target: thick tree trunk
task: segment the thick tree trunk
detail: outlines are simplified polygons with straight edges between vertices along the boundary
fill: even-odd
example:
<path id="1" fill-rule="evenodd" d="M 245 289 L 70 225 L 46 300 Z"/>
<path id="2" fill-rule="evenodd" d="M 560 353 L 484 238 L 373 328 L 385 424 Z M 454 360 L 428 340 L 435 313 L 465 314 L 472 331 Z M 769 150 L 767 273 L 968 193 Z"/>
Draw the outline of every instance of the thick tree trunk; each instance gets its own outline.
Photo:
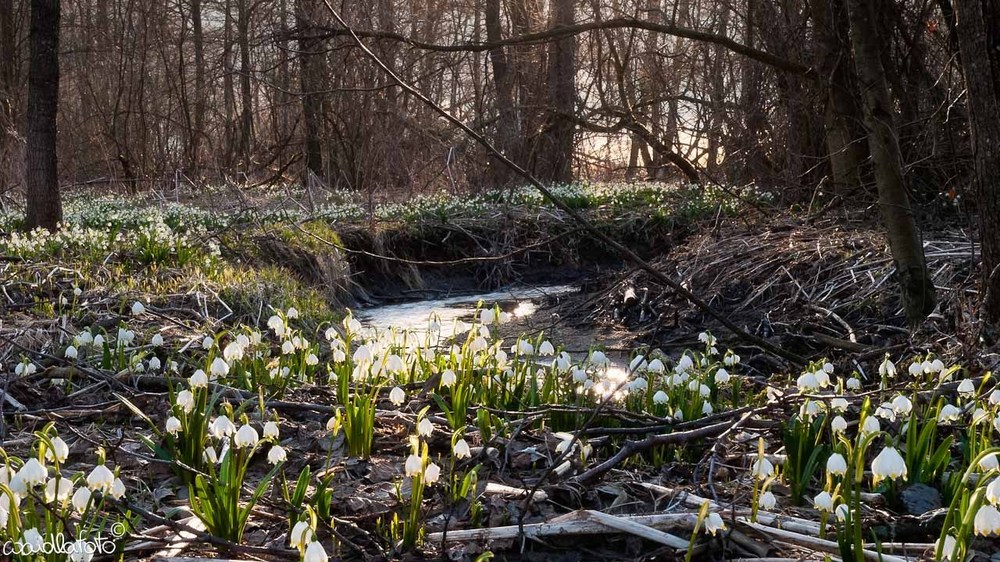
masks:
<path id="1" fill-rule="evenodd" d="M 862 144 L 855 141 L 855 129 L 851 123 L 860 120 L 855 102 L 854 81 L 849 65 L 850 59 L 849 47 L 846 43 L 844 31 L 847 27 L 846 16 L 842 0 L 814 0 L 811 5 L 817 46 L 817 69 L 826 93 L 824 116 L 824 132 L 826 145 L 835 192 L 843 193 L 861 185 L 861 168 L 865 155 Z"/>
<path id="2" fill-rule="evenodd" d="M 576 41 L 574 35 L 551 43 L 549 47 L 548 68 L 548 94 L 551 111 L 548 119 L 542 143 L 543 149 L 539 156 L 539 178 L 553 183 L 573 181 L 573 159 L 575 126 L 574 121 L 565 117 L 575 113 L 575 81 L 576 67 L 575 63 Z M 575 0 L 554 0 L 551 4 L 552 13 L 551 22 L 552 27 L 569 26 L 575 24 Z"/>
<path id="3" fill-rule="evenodd" d="M 27 114 L 26 181 L 27 187 L 27 201 L 25 228 L 41 227 L 54 231 L 62 216 L 57 169 L 57 118 L 59 91 L 59 62 L 58 58 L 60 7 L 60 0 L 31 0 L 29 55 L 29 88 Z"/>
<path id="4" fill-rule="evenodd" d="M 296 19 L 300 34 L 299 46 L 300 54 L 300 81 L 304 128 L 304 143 L 305 167 L 303 183 L 308 182 L 310 173 L 323 178 L 323 166 L 322 149 L 320 141 L 321 100 L 319 91 L 322 83 L 321 74 L 324 56 L 319 50 L 319 41 L 311 36 L 315 33 L 312 28 L 315 15 L 313 0 L 297 0 Z"/>
<path id="5" fill-rule="evenodd" d="M 935 289 L 926 267 L 920 233 L 916 223 L 905 185 L 900 150 L 894 125 L 895 117 L 880 56 L 880 48 L 874 17 L 874 8 L 882 5 L 884 0 L 876 1 L 874 6 L 867 0 L 849 0 L 850 22 L 854 53 L 863 101 L 865 127 L 874 164 L 880 210 L 888 231 L 888 237 L 901 290 L 902 304 L 911 325 L 919 323 L 933 310 L 935 303 Z"/>
<path id="6" fill-rule="evenodd" d="M 980 241 L 982 250 L 983 290 L 983 319 L 994 327 L 1000 326 L 1000 3 L 995 0 L 955 0 L 956 26 L 967 88 L 968 109 L 974 164 L 975 201 L 978 209 Z"/>
<path id="7" fill-rule="evenodd" d="M 515 163 L 522 164 L 522 154 L 517 142 L 521 135 L 514 103 L 514 79 L 507 55 L 503 47 L 490 48 L 489 55 L 492 69 L 497 108 L 496 143 L 501 152 Z M 488 42 L 494 43 L 503 39 L 500 15 L 500 0 L 486 0 L 484 20 Z M 492 169 L 491 175 L 496 186 L 504 186 L 511 180 L 510 169 L 491 158 L 489 164 Z"/>

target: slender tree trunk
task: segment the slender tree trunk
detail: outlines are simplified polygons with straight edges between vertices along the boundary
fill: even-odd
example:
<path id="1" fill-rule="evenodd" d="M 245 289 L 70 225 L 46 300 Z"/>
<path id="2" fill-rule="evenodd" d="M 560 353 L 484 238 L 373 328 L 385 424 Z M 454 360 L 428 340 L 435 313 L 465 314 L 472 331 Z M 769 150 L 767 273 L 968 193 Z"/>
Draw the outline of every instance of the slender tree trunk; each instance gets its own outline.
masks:
<path id="1" fill-rule="evenodd" d="M 192 24 L 192 37 L 195 60 L 195 81 L 193 127 L 189 150 L 189 166 L 192 173 L 199 169 L 200 159 L 200 151 L 202 138 L 205 134 L 205 116 L 207 99 L 205 90 L 206 66 L 204 52 L 204 38 L 202 22 L 202 13 L 201 0 L 191 0 L 190 4 Z"/>
<path id="2" fill-rule="evenodd" d="M 238 9 L 238 16 L 239 20 L 237 26 L 240 55 L 240 82 L 241 104 L 240 133 L 240 155 L 243 166 L 249 167 L 253 157 L 252 151 L 253 127 L 253 102 L 251 82 L 250 43 L 249 39 L 250 21 L 250 12 L 248 4 L 249 0 L 239 0 Z"/>
<path id="3" fill-rule="evenodd" d="M 877 0 L 873 5 L 867 0 L 849 0 L 849 12 L 853 47 L 863 101 L 865 127 L 874 164 L 880 210 L 888 231 L 888 237 L 901 290 L 902 304 L 911 325 L 916 325 L 932 311 L 935 305 L 935 288 L 927 270 L 920 234 L 907 193 L 902 167 L 902 159 L 894 125 L 895 117 L 880 56 L 880 48 L 874 16 L 874 8 L 882 6 L 885 0 Z"/>
<path id="4" fill-rule="evenodd" d="M 7 53 L 0 57 L 0 193 L 6 191 L 7 185 L 13 181 L 7 163 L 8 152 L 11 140 L 15 138 L 14 129 L 14 121 L 16 97 L 16 45 L 13 6 L 13 0 L 0 0 L 0 53 Z"/>
<path id="5" fill-rule="evenodd" d="M 225 147 L 224 166 L 231 167 L 236 157 L 238 143 L 234 124 L 236 111 L 235 90 L 233 75 L 235 71 L 233 57 L 233 33 L 232 0 L 225 0 L 224 5 L 223 45 L 222 54 L 223 76 L 224 118 L 224 143 Z"/>
<path id="6" fill-rule="evenodd" d="M 60 7 L 60 0 L 31 0 L 29 55 L 29 91 L 27 113 L 27 143 L 26 152 L 27 198 L 25 228 L 41 227 L 54 231 L 62 217 L 57 170 L 57 119 L 59 88 L 59 63 L 58 58 Z"/>
<path id="7" fill-rule="evenodd" d="M 967 90 L 969 120 L 974 161 L 974 192 L 978 210 L 980 242 L 982 250 L 983 290 L 983 319 L 994 327 L 1000 326 L 1000 3 L 996 0 L 955 0 L 956 22 Z"/>

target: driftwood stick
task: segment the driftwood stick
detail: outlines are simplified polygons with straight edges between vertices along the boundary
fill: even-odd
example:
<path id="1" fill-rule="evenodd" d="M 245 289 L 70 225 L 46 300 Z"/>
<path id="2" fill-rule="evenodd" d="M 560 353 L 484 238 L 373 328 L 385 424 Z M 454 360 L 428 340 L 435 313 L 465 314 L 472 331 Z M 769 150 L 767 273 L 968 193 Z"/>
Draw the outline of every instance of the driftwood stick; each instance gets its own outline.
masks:
<path id="1" fill-rule="evenodd" d="M 639 441 L 630 440 L 614 455 L 605 461 L 591 468 L 574 478 L 574 482 L 587 483 L 595 480 L 623 462 L 628 458 L 634 455 L 658 446 L 679 444 L 698 439 L 717 436 L 723 433 L 732 426 L 732 422 L 724 422 L 692 430 L 651 436 Z"/>

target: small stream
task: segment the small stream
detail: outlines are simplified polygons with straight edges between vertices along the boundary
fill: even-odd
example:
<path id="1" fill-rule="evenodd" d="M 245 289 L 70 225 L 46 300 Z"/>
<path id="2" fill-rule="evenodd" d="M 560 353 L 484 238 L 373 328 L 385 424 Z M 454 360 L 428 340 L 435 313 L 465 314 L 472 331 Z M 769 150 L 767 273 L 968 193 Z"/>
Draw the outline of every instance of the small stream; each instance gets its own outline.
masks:
<path id="1" fill-rule="evenodd" d="M 529 316 L 536 311 L 536 302 L 547 297 L 575 292 L 579 288 L 569 285 L 553 285 L 538 287 L 514 287 L 492 292 L 463 295 L 364 308 L 356 311 L 356 315 L 365 327 L 382 330 L 392 327 L 421 333 L 426 331 L 429 321 L 433 315 L 440 324 L 442 338 L 454 336 L 456 320 L 471 322 L 477 305 L 481 300 L 487 308 L 499 303 L 501 308 L 517 317 Z"/>

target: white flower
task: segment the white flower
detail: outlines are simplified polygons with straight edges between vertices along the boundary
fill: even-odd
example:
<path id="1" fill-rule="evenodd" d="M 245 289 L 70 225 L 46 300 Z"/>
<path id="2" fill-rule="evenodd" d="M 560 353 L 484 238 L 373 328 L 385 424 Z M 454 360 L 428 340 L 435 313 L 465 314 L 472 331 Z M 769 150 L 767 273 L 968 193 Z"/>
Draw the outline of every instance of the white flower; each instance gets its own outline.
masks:
<path id="1" fill-rule="evenodd" d="M 723 368 L 719 368 L 715 375 L 714 379 L 717 384 L 724 384 L 728 382 L 731 378 L 731 376 L 727 370 Z"/>
<path id="2" fill-rule="evenodd" d="M 831 422 L 831 428 L 834 433 L 841 433 L 846 431 L 848 423 L 844 417 L 837 415 Z"/>
<path id="3" fill-rule="evenodd" d="M 600 351 L 593 351 L 590 358 L 590 362 L 595 366 L 604 367 L 609 366 L 611 362 L 604 352 Z"/>
<path id="4" fill-rule="evenodd" d="M 995 405 L 1000 404 L 1000 388 L 993 390 L 989 396 L 988 399 L 991 405 Z"/>
<path id="5" fill-rule="evenodd" d="M 418 434 L 425 437 L 429 437 L 433 432 L 433 425 L 429 419 L 423 417 L 417 425 L 417 430 Z"/>
<path id="6" fill-rule="evenodd" d="M 44 493 L 45 502 L 50 503 L 55 501 L 64 502 L 69 499 L 73 489 L 73 482 L 67 478 L 52 478 L 47 481 Z"/>
<path id="7" fill-rule="evenodd" d="M 702 413 L 705 415 L 709 415 L 713 413 L 714 409 L 714 408 L 710 402 L 706 401 L 704 401 L 702 407 Z"/>
<path id="8" fill-rule="evenodd" d="M 903 395 L 898 395 L 893 400 L 891 404 L 892 409 L 896 414 L 904 416 L 909 414 L 912 410 L 913 406 L 910 399 Z"/>
<path id="9" fill-rule="evenodd" d="M 911 376 L 918 376 L 924 372 L 924 368 L 922 362 L 914 362 L 909 366 L 908 371 Z"/>
<path id="10" fill-rule="evenodd" d="M 493 309 L 482 309 L 479 316 L 480 320 L 480 323 L 485 325 L 494 323 L 495 319 L 495 315 Z"/>
<path id="11" fill-rule="evenodd" d="M 229 419 L 227 415 L 221 415 L 211 422 L 209 426 L 209 431 L 214 438 L 219 439 L 230 436 L 236 432 L 236 428 L 233 422 Z"/>
<path id="12" fill-rule="evenodd" d="M 51 461 L 55 460 L 61 463 L 65 462 L 69 454 L 69 448 L 66 442 L 59 436 L 56 436 L 51 439 L 51 447 L 46 450 L 45 456 L 47 460 Z"/>
<path id="13" fill-rule="evenodd" d="M 96 545 L 92 542 L 85 539 L 78 539 L 66 547 L 69 562 L 90 562 L 93 558 L 96 551 Z"/>
<path id="14" fill-rule="evenodd" d="M 124 482 L 119 478 L 115 478 L 113 482 L 112 487 L 110 491 L 111 496 L 116 499 L 120 499 L 124 496 L 126 492 L 126 488 Z"/>
<path id="15" fill-rule="evenodd" d="M 475 338 L 469 345 L 469 351 L 473 353 L 477 353 L 486 350 L 489 346 L 489 345 L 486 339 L 480 336 Z"/>
<path id="16" fill-rule="evenodd" d="M 202 340 L 201 345 L 202 349 L 206 350 L 210 348 L 215 344 L 215 341 L 211 336 L 207 336 Z"/>
<path id="17" fill-rule="evenodd" d="M 939 373 L 945 370 L 945 366 L 942 361 L 943 360 L 939 359 L 934 359 L 931 363 L 931 372 Z"/>
<path id="18" fill-rule="evenodd" d="M 364 365 L 373 361 L 373 352 L 369 346 L 362 344 L 356 349 L 352 357 L 355 364 Z"/>
<path id="19" fill-rule="evenodd" d="M 89 488 L 93 491 L 100 491 L 104 493 L 110 493 L 114 484 L 115 477 L 112 471 L 106 467 L 106 465 L 103 464 L 95 466 L 86 479 Z"/>
<path id="20" fill-rule="evenodd" d="M 405 393 L 400 387 L 396 386 L 390 392 L 388 396 L 389 401 L 395 406 L 400 406 L 405 400 Z"/>
<path id="21" fill-rule="evenodd" d="M 953 422 L 958 420 L 961 415 L 961 409 L 951 404 L 945 404 L 941 409 L 938 418 L 938 422 Z"/>
<path id="22" fill-rule="evenodd" d="M 263 430 L 263 434 L 264 438 L 268 439 L 277 440 L 279 437 L 279 427 L 277 423 L 273 421 L 269 421 L 265 423 Z"/>
<path id="23" fill-rule="evenodd" d="M 282 343 L 281 350 L 282 354 L 286 355 L 294 353 L 295 349 L 294 345 L 291 341 L 287 340 Z"/>
<path id="24" fill-rule="evenodd" d="M 852 377 L 846 380 L 845 386 L 847 390 L 857 390 L 861 389 L 861 380 L 855 377 Z"/>
<path id="25" fill-rule="evenodd" d="M 272 315 L 267 322 L 267 326 L 273 330 L 276 336 L 280 336 L 284 335 L 285 331 L 285 325 L 284 321 L 280 316 L 276 315 Z"/>
<path id="26" fill-rule="evenodd" d="M 150 371 L 156 371 L 160 370 L 161 366 L 161 360 L 157 357 L 154 356 L 149 359 L 148 363 L 148 367 Z"/>
<path id="27" fill-rule="evenodd" d="M 76 347 L 70 345 L 65 349 L 64 356 L 68 359 L 76 359 L 78 356 L 78 352 Z"/>
<path id="28" fill-rule="evenodd" d="M 245 353 L 245 346 L 236 340 L 226 345 L 223 351 L 223 358 L 228 362 L 243 360 Z"/>
<path id="29" fill-rule="evenodd" d="M 730 353 L 723 359 L 723 363 L 727 366 L 734 366 L 740 363 L 741 359 L 739 355 L 730 351 Z"/>
<path id="30" fill-rule="evenodd" d="M 135 333 L 131 331 L 124 328 L 119 328 L 118 332 L 117 337 L 119 344 L 126 346 L 131 344 L 135 337 Z"/>
<path id="31" fill-rule="evenodd" d="M 820 511 L 833 512 L 834 508 L 834 504 L 833 499 L 830 493 L 825 490 L 815 496 L 813 504 L 815 508 Z"/>
<path id="32" fill-rule="evenodd" d="M 880 376 L 890 378 L 895 376 L 897 372 L 895 364 L 891 360 L 887 354 L 885 358 L 881 364 L 879 368 Z"/>
<path id="33" fill-rule="evenodd" d="M 176 436 L 181 429 L 181 421 L 177 417 L 171 416 L 165 421 L 165 428 L 166 432 L 172 435 Z"/>
<path id="34" fill-rule="evenodd" d="M 938 547 L 940 548 L 942 560 L 952 560 L 956 545 L 956 539 L 951 535 L 946 535 L 943 540 L 941 538 L 937 543 Z"/>
<path id="35" fill-rule="evenodd" d="M 306 364 L 310 366 L 314 366 L 318 364 L 319 360 L 317 356 L 313 353 L 309 353 L 306 358 Z"/>
<path id="36" fill-rule="evenodd" d="M 767 458 L 761 457 L 754 462 L 751 468 L 751 473 L 757 478 L 762 480 L 774 475 L 774 466 Z"/>
<path id="37" fill-rule="evenodd" d="M 816 390 L 820 387 L 820 383 L 817 379 L 814 373 L 806 372 L 798 377 L 796 385 L 801 392 L 807 392 Z"/>
<path id="38" fill-rule="evenodd" d="M 103 335 L 99 334 L 93 337 L 93 344 L 95 348 L 101 348 L 103 347 L 105 343 L 105 339 Z"/>
<path id="39" fill-rule="evenodd" d="M 423 459 L 418 455 L 412 454 L 407 457 L 404 465 L 404 469 L 406 476 L 411 477 L 421 473 L 423 466 Z"/>
<path id="40" fill-rule="evenodd" d="M 471 457 L 471 450 L 468 444 L 465 439 L 459 439 L 455 444 L 453 448 L 453 453 L 456 459 L 468 458 Z"/>
<path id="41" fill-rule="evenodd" d="M 293 527 L 290 533 L 289 538 L 290 545 L 295 548 L 303 549 L 308 545 L 312 538 L 313 534 L 313 530 L 307 521 L 298 521 Z"/>
<path id="42" fill-rule="evenodd" d="M 835 509 L 835 513 L 837 520 L 842 522 L 847 520 L 850 513 L 849 505 L 842 503 L 837 505 Z"/>
<path id="43" fill-rule="evenodd" d="M 26 462 L 17 473 L 17 477 L 28 487 L 40 485 L 46 481 L 47 476 L 47 472 L 44 466 L 35 458 L 31 458 Z"/>
<path id="44" fill-rule="evenodd" d="M 555 355 L 555 349 L 553 345 L 550 341 L 546 340 L 541 343 L 538 349 L 539 355 L 544 356 L 551 356 Z"/>
<path id="45" fill-rule="evenodd" d="M 286 317 L 289 319 L 296 319 L 299 317 L 299 313 L 297 309 L 293 307 L 290 307 L 286 312 Z"/>
<path id="46" fill-rule="evenodd" d="M 426 468 L 424 472 L 424 483 L 428 484 L 432 484 L 438 481 L 440 476 L 441 469 L 438 465 L 434 463 L 430 463 Z"/>
<path id="47" fill-rule="evenodd" d="M 893 447 L 885 447 L 876 457 L 872 462 L 873 484 L 877 486 L 880 481 L 884 479 L 890 479 L 905 478 L 907 474 L 907 469 L 905 461 L 898 451 Z"/>
<path id="48" fill-rule="evenodd" d="M 213 377 L 213 379 L 227 376 L 230 371 L 230 366 L 222 357 L 216 357 L 213 361 L 210 367 L 210 371 Z"/>
<path id="49" fill-rule="evenodd" d="M 861 428 L 861 434 L 870 434 L 879 432 L 881 429 L 880 424 L 876 416 L 867 416 L 864 421 Z"/>
<path id="50" fill-rule="evenodd" d="M 1000 465 L 1000 459 L 998 459 L 998 455 L 995 453 L 993 453 L 981 458 L 978 464 L 981 470 L 986 471 L 997 469 Z"/>
<path id="51" fill-rule="evenodd" d="M 975 394 L 976 390 L 975 385 L 972 380 L 968 379 L 964 379 L 959 385 L 957 389 L 959 393 L 965 397 Z"/>
<path id="52" fill-rule="evenodd" d="M 447 369 L 442 373 L 441 380 L 441 385 L 445 387 L 449 387 L 455 384 L 457 380 L 456 373 L 451 369 Z"/>
<path id="53" fill-rule="evenodd" d="M 279 445 L 275 445 L 270 448 L 267 456 L 268 462 L 273 465 L 276 465 L 280 463 L 285 461 L 287 456 L 285 450 Z"/>
<path id="54" fill-rule="evenodd" d="M 248 424 L 243 424 L 236 433 L 234 441 L 234 444 L 237 449 L 245 447 L 254 447 L 259 441 L 259 435 L 255 428 Z"/>
<path id="55" fill-rule="evenodd" d="M 157 347 L 164 345 L 164 337 L 159 333 L 155 333 L 152 337 L 150 342 L 152 346 Z"/>
<path id="56" fill-rule="evenodd" d="M 995 478 L 987 485 L 985 494 L 990 503 L 996 505 L 1000 502 L 1000 478 Z"/>
<path id="57" fill-rule="evenodd" d="M 825 362 L 822 367 L 822 370 L 826 372 L 828 374 L 832 374 L 834 371 L 834 366 L 833 364 L 829 362 Z"/>
<path id="58" fill-rule="evenodd" d="M 849 406 L 848 402 L 845 398 L 839 397 L 830 400 L 830 410 L 834 412 L 842 412 L 846 411 Z"/>
<path id="59" fill-rule="evenodd" d="M 306 548 L 303 558 L 303 562 L 328 562 L 328 558 L 327 554 L 319 542 L 311 542 Z"/>
<path id="60" fill-rule="evenodd" d="M 145 312 L 145 306 L 141 302 L 137 301 L 132 304 L 131 311 L 133 315 L 139 315 Z"/>
<path id="61" fill-rule="evenodd" d="M 839 453 L 832 453 L 828 459 L 826 468 L 828 473 L 833 475 L 842 476 L 846 473 L 848 469 L 846 459 Z"/>
<path id="62" fill-rule="evenodd" d="M 41 551 L 44 545 L 44 540 L 37 528 L 30 528 L 23 532 L 20 542 L 25 553 L 37 553 Z"/>
<path id="63" fill-rule="evenodd" d="M 718 531 L 727 529 L 722 517 L 718 513 L 712 512 L 704 519 L 705 530 L 714 536 Z"/>
<path id="64" fill-rule="evenodd" d="M 207 462 L 211 464 L 215 464 L 219 462 L 219 458 L 213 446 L 207 446 L 203 453 L 203 459 Z"/>
<path id="65" fill-rule="evenodd" d="M 193 393 L 188 390 L 182 390 L 176 395 L 175 400 L 176 404 L 185 413 L 189 413 L 193 411 L 195 403 L 195 399 Z"/>
<path id="66" fill-rule="evenodd" d="M 977 512 L 974 518 L 974 530 L 977 535 L 990 536 L 1000 534 L 1000 511 L 992 505 L 983 505 Z"/>
<path id="67" fill-rule="evenodd" d="M 198 369 L 192 375 L 189 379 L 189 385 L 192 389 L 205 388 L 208 386 L 208 378 L 204 370 Z"/>
<path id="68" fill-rule="evenodd" d="M 652 399 L 653 403 L 658 404 L 666 404 L 668 401 L 668 397 L 667 393 L 661 390 L 655 393 Z"/>
<path id="69" fill-rule="evenodd" d="M 769 489 L 768 491 L 763 492 L 758 499 L 758 507 L 759 507 L 765 510 L 769 510 L 773 509 L 776 505 L 776 499 L 773 493 Z"/>
<path id="70" fill-rule="evenodd" d="M 77 513 L 83 514 L 89 505 L 91 497 L 91 492 L 89 488 L 85 487 L 81 487 L 74 493 L 71 499 L 72 504 Z"/>
<path id="71" fill-rule="evenodd" d="M 694 367 L 693 361 L 687 354 L 683 354 L 679 360 L 675 368 L 675 372 L 679 374 L 684 373 Z"/>
<path id="72" fill-rule="evenodd" d="M 632 392 L 640 392 L 645 391 L 648 387 L 648 383 L 646 379 L 642 377 L 639 377 L 632 381 L 628 386 L 629 390 Z"/>

